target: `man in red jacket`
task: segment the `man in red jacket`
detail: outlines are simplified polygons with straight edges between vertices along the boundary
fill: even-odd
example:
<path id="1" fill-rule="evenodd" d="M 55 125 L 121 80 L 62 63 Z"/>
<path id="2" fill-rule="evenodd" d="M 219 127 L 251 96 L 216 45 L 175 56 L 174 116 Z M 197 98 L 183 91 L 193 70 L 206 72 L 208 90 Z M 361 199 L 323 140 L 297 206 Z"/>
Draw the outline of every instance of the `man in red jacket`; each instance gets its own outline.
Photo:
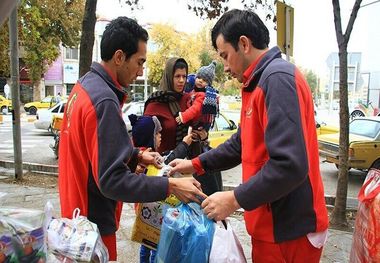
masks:
<path id="1" fill-rule="evenodd" d="M 172 193 L 185 202 L 198 200 L 197 196 L 205 196 L 200 190 L 200 185 L 194 178 L 181 178 L 149 177 L 133 173 L 138 163 L 150 164 L 155 163 L 160 154 L 147 151 L 143 152 L 133 147 L 121 114 L 121 109 L 126 99 L 126 88 L 139 76 L 143 75 L 143 65 L 146 59 L 148 33 L 135 21 L 126 17 L 119 17 L 108 24 L 103 34 L 101 42 L 101 63 L 93 63 L 89 72 L 79 79 L 72 91 L 67 102 L 61 131 L 59 153 L 59 191 L 62 217 L 72 218 L 74 208 L 79 208 L 82 215 L 87 216 L 89 220 L 97 224 L 103 241 L 107 247 L 111 261 L 117 260 L 115 233 L 118 229 L 122 205 L 122 202 L 149 202 L 162 200 Z"/>
<path id="2" fill-rule="evenodd" d="M 323 185 L 319 169 L 319 160 L 312 95 L 308 85 L 298 69 L 292 64 L 282 59 L 280 50 L 276 47 L 269 49 L 269 33 L 264 24 L 256 14 L 250 11 L 232 10 L 222 16 L 212 30 L 212 43 L 223 61 L 225 71 L 242 83 L 242 98 L 241 123 L 237 133 L 222 145 L 192 160 L 175 160 L 170 164 L 174 167 L 172 171 L 203 173 L 208 170 L 212 171 L 229 169 L 241 163 L 243 184 L 239 185 L 234 191 L 218 192 L 205 199 L 202 204 L 205 214 L 216 220 L 224 219 L 239 208 L 243 208 L 247 231 L 252 237 L 252 258 L 254 262 L 319 262 L 323 245 L 326 241 L 328 224 L 327 210 L 325 205 Z"/>

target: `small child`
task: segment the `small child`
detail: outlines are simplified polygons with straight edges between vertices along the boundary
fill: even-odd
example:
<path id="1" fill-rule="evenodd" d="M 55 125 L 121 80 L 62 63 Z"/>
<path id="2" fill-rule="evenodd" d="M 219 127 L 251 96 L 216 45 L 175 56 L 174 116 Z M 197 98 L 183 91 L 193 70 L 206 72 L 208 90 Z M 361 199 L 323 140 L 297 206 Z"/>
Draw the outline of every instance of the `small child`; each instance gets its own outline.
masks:
<path id="1" fill-rule="evenodd" d="M 191 121 L 193 126 L 198 127 L 203 127 L 208 131 L 213 125 L 214 121 L 219 109 L 218 102 L 218 94 L 217 90 L 212 87 L 212 82 L 215 75 L 215 69 L 216 63 L 214 60 L 210 65 L 201 67 L 196 74 L 194 90 L 191 93 L 191 105 L 188 109 L 183 112 L 179 112 L 179 116 L 175 117 L 178 124 L 184 123 L 185 124 Z"/>
<path id="2" fill-rule="evenodd" d="M 157 150 L 161 143 L 161 132 L 162 128 L 160 122 L 156 116 L 142 116 L 138 117 L 135 113 L 128 116 L 132 126 L 132 140 L 135 147 L 139 147 L 141 149 L 148 149 Z M 177 145 L 175 149 L 167 153 L 161 153 L 164 157 L 164 163 L 167 164 L 171 161 L 177 158 L 184 158 L 188 156 L 189 146 L 192 142 L 192 138 L 191 134 L 184 137 L 182 142 Z M 156 251 L 149 248 L 141 244 L 140 253 L 140 263 L 153 263 L 156 255 Z M 136 169 L 136 174 L 144 173 L 145 167 L 139 165 Z"/>

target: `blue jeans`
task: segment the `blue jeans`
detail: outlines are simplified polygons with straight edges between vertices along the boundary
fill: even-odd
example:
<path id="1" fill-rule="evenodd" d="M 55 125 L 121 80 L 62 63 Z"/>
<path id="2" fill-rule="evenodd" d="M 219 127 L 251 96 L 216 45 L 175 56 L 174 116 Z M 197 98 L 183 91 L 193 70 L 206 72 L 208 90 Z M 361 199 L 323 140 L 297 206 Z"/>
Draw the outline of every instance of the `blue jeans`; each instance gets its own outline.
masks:
<path id="1" fill-rule="evenodd" d="M 143 245 L 141 245 L 140 250 L 140 263 L 154 263 L 155 261 L 156 251 L 149 248 Z"/>

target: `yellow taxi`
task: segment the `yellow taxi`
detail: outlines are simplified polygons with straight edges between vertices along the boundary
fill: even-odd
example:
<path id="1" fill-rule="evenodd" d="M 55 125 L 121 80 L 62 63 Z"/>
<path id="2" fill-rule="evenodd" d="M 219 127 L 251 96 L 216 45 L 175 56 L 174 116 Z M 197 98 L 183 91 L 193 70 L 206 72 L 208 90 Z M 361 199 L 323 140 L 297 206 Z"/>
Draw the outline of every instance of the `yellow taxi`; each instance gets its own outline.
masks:
<path id="1" fill-rule="evenodd" d="M 215 120 L 214 126 L 210 129 L 208 139 L 209 137 L 209 142 L 211 147 L 214 148 L 223 143 L 228 139 L 232 136 L 231 135 L 237 132 L 237 126 L 234 121 L 228 119 L 223 113 L 219 113 Z"/>
<path id="2" fill-rule="evenodd" d="M 11 100 L 8 99 L 1 95 L 0 96 L 0 114 L 7 111 L 7 110 L 11 110 L 12 108 L 12 104 Z"/>
<path id="3" fill-rule="evenodd" d="M 322 122 L 321 123 L 317 122 L 316 125 L 317 136 L 328 134 L 335 134 L 339 132 L 339 128 L 334 126 L 328 125 L 326 123 Z"/>
<path id="4" fill-rule="evenodd" d="M 62 98 L 58 96 L 48 96 L 39 101 L 35 101 L 27 103 L 24 106 L 25 111 L 32 115 L 34 115 L 36 114 L 38 109 L 47 109 L 53 106 L 62 100 Z"/>
<path id="5" fill-rule="evenodd" d="M 363 117 L 361 118 L 357 118 L 352 121 L 349 126 L 349 167 L 360 170 L 368 170 L 371 168 L 380 168 L 380 117 Z M 339 133 L 332 134 L 327 134 L 318 136 L 319 153 L 327 162 L 334 163 L 337 167 L 339 163 Z"/>

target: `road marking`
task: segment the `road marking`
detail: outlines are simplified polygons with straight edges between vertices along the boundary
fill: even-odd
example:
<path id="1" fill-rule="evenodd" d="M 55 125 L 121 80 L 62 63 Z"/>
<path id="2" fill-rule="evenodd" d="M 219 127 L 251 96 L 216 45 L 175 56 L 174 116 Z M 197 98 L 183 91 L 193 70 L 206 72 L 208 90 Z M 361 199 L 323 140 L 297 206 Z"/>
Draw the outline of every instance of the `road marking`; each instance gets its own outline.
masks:
<path id="1" fill-rule="evenodd" d="M 12 144 L 0 144 L 0 148 L 13 148 L 14 145 Z M 22 148 L 31 148 L 36 146 L 35 144 L 33 145 L 22 145 Z"/>
<path id="2" fill-rule="evenodd" d="M 29 139 L 21 139 L 22 143 L 26 142 L 26 143 L 30 142 L 28 143 L 32 142 L 33 144 L 34 142 L 37 143 L 44 142 L 45 140 L 36 139 L 38 140 Z M 3 142 L 5 143 L 13 143 L 13 140 L 7 140 L 5 141 Z"/>
<path id="3" fill-rule="evenodd" d="M 13 154 L 14 153 L 14 149 L 8 149 L 10 150 L 6 149 L 0 149 L 0 153 L 4 153 Z M 22 150 L 22 153 L 25 153 L 26 151 L 27 150 Z"/>

